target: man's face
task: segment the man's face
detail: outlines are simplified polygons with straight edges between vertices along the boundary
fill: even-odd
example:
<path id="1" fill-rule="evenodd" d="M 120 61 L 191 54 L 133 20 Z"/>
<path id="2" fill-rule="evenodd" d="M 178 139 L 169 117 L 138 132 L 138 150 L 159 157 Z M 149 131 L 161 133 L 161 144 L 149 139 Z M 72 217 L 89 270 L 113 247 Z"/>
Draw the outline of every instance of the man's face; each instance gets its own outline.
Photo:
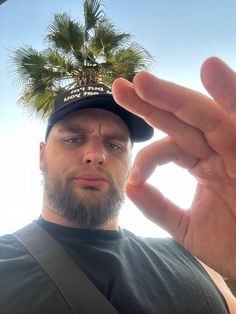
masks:
<path id="1" fill-rule="evenodd" d="M 44 175 L 45 202 L 48 209 L 63 217 L 68 221 L 76 226 L 91 228 L 97 228 L 102 226 L 111 220 L 117 217 L 119 210 L 124 199 L 124 186 L 130 166 L 131 145 L 128 128 L 118 116 L 108 111 L 100 109 L 84 109 L 70 115 L 63 120 L 55 124 L 49 134 L 48 140 L 46 144 L 41 143 L 40 150 L 40 167 Z"/>

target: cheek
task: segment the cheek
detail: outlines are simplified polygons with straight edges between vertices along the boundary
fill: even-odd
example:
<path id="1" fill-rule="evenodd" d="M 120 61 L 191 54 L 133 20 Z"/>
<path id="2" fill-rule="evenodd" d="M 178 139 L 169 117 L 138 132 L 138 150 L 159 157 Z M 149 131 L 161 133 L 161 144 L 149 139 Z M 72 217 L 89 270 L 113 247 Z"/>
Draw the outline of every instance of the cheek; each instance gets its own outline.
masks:
<path id="1" fill-rule="evenodd" d="M 67 160 L 60 154 L 56 151 L 49 151 L 44 157 L 44 171 L 46 171 L 49 176 L 53 178 L 54 177 L 60 177 L 60 175 L 64 173 L 67 166 Z"/>
<path id="2" fill-rule="evenodd" d="M 129 160 L 124 158 L 123 160 L 119 161 L 119 163 L 114 163 L 113 170 L 113 172 L 118 181 L 122 184 L 124 184 L 126 181 L 128 177 L 130 170 L 130 164 Z"/>

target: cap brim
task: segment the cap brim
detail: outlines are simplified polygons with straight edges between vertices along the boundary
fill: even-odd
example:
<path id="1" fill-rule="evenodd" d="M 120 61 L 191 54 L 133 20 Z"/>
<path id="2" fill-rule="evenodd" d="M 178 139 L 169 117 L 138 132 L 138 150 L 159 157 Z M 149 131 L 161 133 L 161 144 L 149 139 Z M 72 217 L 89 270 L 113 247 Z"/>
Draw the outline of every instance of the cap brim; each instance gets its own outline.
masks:
<path id="1" fill-rule="evenodd" d="M 52 126 L 64 118 L 68 115 L 75 111 L 88 108 L 98 108 L 110 111 L 116 114 L 124 121 L 128 128 L 130 132 L 131 140 L 134 142 L 140 142 L 148 140 L 153 136 L 154 131 L 152 127 L 139 117 L 126 110 L 115 102 L 112 95 L 106 94 L 98 94 L 100 95 L 89 96 L 74 102 L 60 108 L 53 113 L 48 120 L 48 124 L 46 134 L 46 139 L 48 135 Z"/>

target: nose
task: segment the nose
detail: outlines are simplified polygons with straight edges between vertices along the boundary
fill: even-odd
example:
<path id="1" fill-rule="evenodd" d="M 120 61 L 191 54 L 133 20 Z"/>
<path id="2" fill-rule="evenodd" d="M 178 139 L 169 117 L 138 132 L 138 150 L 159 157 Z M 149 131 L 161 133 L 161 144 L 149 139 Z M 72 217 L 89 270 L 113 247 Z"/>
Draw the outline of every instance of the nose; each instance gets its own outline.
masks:
<path id="1" fill-rule="evenodd" d="M 84 164 L 99 165 L 103 165 L 106 159 L 106 157 L 104 149 L 102 145 L 98 143 L 94 143 L 89 145 L 88 146 L 85 150 L 82 160 L 83 165 Z"/>

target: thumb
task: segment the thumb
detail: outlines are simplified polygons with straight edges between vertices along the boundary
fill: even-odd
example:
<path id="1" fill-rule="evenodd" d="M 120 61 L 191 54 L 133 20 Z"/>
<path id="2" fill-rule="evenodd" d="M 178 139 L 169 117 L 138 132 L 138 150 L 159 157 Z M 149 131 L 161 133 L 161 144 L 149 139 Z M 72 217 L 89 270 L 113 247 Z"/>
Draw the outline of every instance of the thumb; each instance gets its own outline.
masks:
<path id="1" fill-rule="evenodd" d="M 144 183 L 148 179 L 155 169 L 157 165 L 162 165 L 167 163 L 172 162 L 184 168 L 190 169 L 198 162 L 198 158 L 195 157 L 189 154 L 182 149 L 175 143 L 171 137 L 168 136 L 160 140 L 154 142 L 145 147 L 139 151 L 136 157 L 128 179 L 128 183 L 132 185 L 138 185 Z"/>
<path id="2" fill-rule="evenodd" d="M 135 204 L 148 219 L 160 226 L 172 235 L 178 243 L 183 245 L 183 241 L 185 233 L 187 229 L 188 223 L 188 217 L 186 212 L 167 199 L 153 186 L 147 183 L 142 183 L 144 184 L 136 185 L 126 184 L 126 191 L 127 195 Z"/>

